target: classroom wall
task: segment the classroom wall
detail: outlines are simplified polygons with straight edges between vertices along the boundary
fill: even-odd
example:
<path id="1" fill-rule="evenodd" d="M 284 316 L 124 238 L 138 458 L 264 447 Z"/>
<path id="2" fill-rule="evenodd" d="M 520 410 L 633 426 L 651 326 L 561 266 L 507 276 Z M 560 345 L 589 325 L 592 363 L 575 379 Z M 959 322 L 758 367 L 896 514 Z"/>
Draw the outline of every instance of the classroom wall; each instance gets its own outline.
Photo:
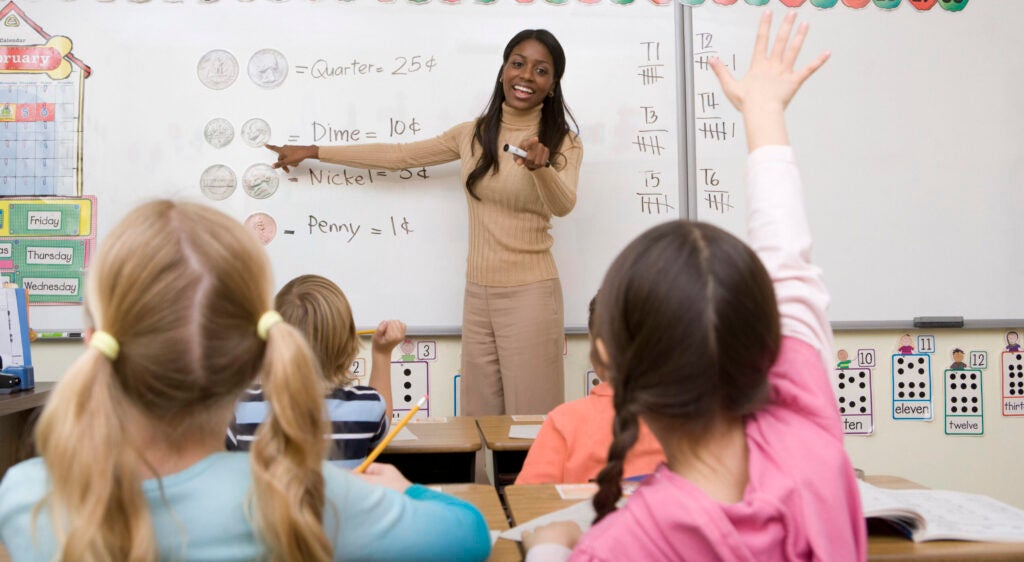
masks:
<path id="1" fill-rule="evenodd" d="M 955 346 L 968 351 L 987 351 L 989 367 L 983 371 L 984 434 L 980 436 L 949 436 L 944 433 L 943 400 L 941 390 L 937 390 L 932 402 L 936 414 L 932 421 L 893 421 L 892 416 L 891 357 L 903 332 L 887 331 L 847 331 L 835 334 L 836 349 L 848 349 L 856 365 L 857 349 L 875 349 L 877 366 L 871 371 L 874 408 L 874 433 L 866 436 L 847 435 L 844 442 L 854 465 L 869 474 L 889 474 L 902 476 L 927 486 L 986 494 L 1024 509 L 1024 487 L 1019 485 L 1016 470 L 1024 452 L 1024 417 L 1002 417 L 1000 355 L 1005 343 L 1005 330 L 931 330 L 911 332 L 916 346 L 918 335 L 934 335 L 936 353 L 932 355 L 932 379 L 937 382 L 951 361 L 950 352 Z M 459 368 L 460 339 L 456 337 L 418 338 L 413 340 L 435 342 L 436 359 L 427 362 L 430 380 L 431 416 L 449 416 L 453 414 L 452 378 Z M 37 381 L 56 381 L 82 350 L 82 342 L 47 342 L 34 344 L 32 349 Z M 567 401 L 584 396 L 586 372 L 590 369 L 588 338 L 584 335 L 567 336 L 565 363 L 566 379 L 565 394 Z M 368 346 L 364 348 L 362 357 L 370 358 Z M 400 359 L 401 350 L 395 349 L 395 360 Z"/>

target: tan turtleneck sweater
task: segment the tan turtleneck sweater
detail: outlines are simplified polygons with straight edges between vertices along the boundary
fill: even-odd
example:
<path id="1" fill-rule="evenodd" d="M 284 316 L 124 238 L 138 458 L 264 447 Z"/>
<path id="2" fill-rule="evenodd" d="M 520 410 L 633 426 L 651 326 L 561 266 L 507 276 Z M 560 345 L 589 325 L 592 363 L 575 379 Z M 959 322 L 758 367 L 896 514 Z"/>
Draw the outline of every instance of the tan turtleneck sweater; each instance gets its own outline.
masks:
<path id="1" fill-rule="evenodd" d="M 479 201 L 466 192 L 469 218 L 469 251 L 467 259 L 467 281 L 486 286 L 516 286 L 559 277 L 551 251 L 553 239 L 549 232 L 551 215 L 566 216 L 575 206 L 578 176 L 583 152 L 582 144 L 575 134 L 569 132 L 558 152 L 565 158 L 552 158 L 554 165 L 531 172 L 524 166 L 518 166 L 512 157 L 500 152 L 505 143 L 519 146 L 538 133 L 541 106 L 523 112 L 503 104 L 503 117 L 498 141 L 499 170 L 480 179 L 475 187 Z M 433 139 L 404 144 L 373 144 L 319 147 L 318 157 L 321 161 L 355 167 L 395 170 L 414 167 L 437 165 L 459 159 L 462 164 L 460 187 L 464 192 L 466 178 L 475 167 L 481 151 L 479 147 L 473 152 L 473 130 L 475 120 L 457 125 Z"/>

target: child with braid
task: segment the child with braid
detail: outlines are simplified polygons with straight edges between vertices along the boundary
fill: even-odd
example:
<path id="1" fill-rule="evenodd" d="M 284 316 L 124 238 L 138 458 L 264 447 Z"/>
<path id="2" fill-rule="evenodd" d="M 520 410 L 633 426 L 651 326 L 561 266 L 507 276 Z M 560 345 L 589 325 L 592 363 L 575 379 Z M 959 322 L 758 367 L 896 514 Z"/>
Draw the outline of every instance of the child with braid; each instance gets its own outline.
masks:
<path id="1" fill-rule="evenodd" d="M 737 81 L 718 60 L 712 66 L 727 96 L 744 116 L 748 141 L 749 247 L 720 228 L 680 220 L 655 227 L 634 240 L 613 262 L 600 289 L 596 314 L 597 352 L 609 371 L 615 399 L 614 437 L 593 503 L 597 515 L 594 525 L 583 537 L 575 523 L 555 523 L 523 537 L 529 560 L 714 560 L 863 560 L 866 556 L 865 528 L 854 473 L 844 449 L 840 422 L 823 360 L 831 345 L 831 332 L 825 312 L 828 296 L 819 269 L 809 262 L 811 238 L 802 203 L 800 180 L 784 123 L 784 109 L 802 83 L 828 59 L 825 53 L 800 71 L 793 68 L 808 28 L 802 24 L 790 40 L 796 13 L 789 13 L 769 53 L 770 13 L 761 20 L 750 70 Z M 623 460 L 637 438 L 640 419 L 646 422 L 664 448 L 667 460 L 619 509 Z"/>
<path id="2" fill-rule="evenodd" d="M 390 465 L 372 465 L 364 479 L 325 462 L 328 429 L 316 360 L 303 336 L 272 310 L 272 279 L 269 261 L 258 240 L 239 223 L 209 206 L 155 200 L 134 210 L 105 237 L 90 269 L 86 303 L 95 326 L 87 348 L 56 387 L 36 428 L 36 442 L 41 456 L 9 468 L 0 484 L 0 539 L 13 560 L 136 561 L 167 560 L 249 561 L 408 560 L 484 560 L 491 549 L 487 526 L 477 510 L 464 502 L 408 482 Z M 223 451 L 223 438 L 237 396 L 259 376 L 271 410 L 248 454 Z"/>

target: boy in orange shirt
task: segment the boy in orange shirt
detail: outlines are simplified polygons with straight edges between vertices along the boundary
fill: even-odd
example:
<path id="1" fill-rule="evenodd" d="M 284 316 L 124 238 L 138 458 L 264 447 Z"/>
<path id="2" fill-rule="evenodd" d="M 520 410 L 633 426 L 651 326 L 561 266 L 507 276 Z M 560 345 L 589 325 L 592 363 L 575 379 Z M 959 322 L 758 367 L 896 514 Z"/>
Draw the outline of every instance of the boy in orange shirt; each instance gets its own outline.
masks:
<path id="1" fill-rule="evenodd" d="M 528 453 L 521 471 L 514 484 L 586 483 L 594 480 L 606 463 L 608 451 L 612 440 L 612 426 L 615 415 L 612 386 L 604 383 L 607 373 L 596 359 L 593 368 L 602 382 L 593 387 L 588 397 L 562 404 L 549 413 Z M 624 464 L 623 477 L 628 478 L 652 473 L 665 458 L 662 448 L 647 426 L 641 420 L 638 440 L 627 456 Z M 593 316 L 596 297 L 590 300 L 588 326 L 593 344 Z"/>

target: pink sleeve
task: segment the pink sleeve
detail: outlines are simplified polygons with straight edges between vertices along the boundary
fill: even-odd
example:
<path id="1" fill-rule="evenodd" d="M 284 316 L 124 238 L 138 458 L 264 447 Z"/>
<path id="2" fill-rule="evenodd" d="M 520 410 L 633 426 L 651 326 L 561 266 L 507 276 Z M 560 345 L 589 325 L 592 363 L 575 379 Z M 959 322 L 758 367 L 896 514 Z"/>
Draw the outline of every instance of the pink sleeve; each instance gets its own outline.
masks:
<path id="1" fill-rule="evenodd" d="M 537 437 L 531 445 L 521 471 L 515 480 L 515 484 L 551 484 L 564 482 L 564 469 L 568 456 L 567 442 L 563 434 L 557 429 L 555 421 L 555 411 L 547 416 L 543 423 Z"/>
<path id="2" fill-rule="evenodd" d="M 792 149 L 787 146 L 766 146 L 755 150 L 748 156 L 748 237 L 752 247 L 764 264 L 772 279 L 780 314 L 782 334 L 803 340 L 821 352 L 823 361 L 827 364 L 832 345 L 832 334 L 826 313 L 829 297 L 820 268 L 811 263 L 811 235 L 804 207 L 801 181 Z"/>

